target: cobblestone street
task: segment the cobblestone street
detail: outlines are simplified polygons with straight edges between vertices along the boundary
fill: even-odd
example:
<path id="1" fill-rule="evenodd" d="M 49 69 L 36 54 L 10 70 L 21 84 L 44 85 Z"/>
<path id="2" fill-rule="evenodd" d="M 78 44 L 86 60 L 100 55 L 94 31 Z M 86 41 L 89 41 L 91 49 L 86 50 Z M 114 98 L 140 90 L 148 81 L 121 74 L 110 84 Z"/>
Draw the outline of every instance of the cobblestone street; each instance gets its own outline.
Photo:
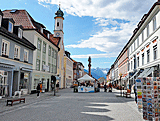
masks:
<path id="1" fill-rule="evenodd" d="M 6 106 L 6 103 L 4 99 L 0 100 L 0 109 L 1 107 L 0 113 L 1 121 L 22 121 L 20 120 L 27 121 L 80 121 L 107 121 L 111 120 L 122 121 L 142 121 L 142 115 L 138 110 L 133 97 L 131 98 L 119 97 L 119 90 L 114 89 L 112 93 L 106 92 L 108 93 L 104 93 L 102 89 L 101 91 L 103 92 L 95 93 L 73 93 L 73 89 L 64 89 L 59 91 L 55 97 L 54 97 L 52 92 L 44 93 L 42 93 L 40 98 L 37 98 L 35 94 L 25 96 L 26 100 L 26 103 L 14 103 L 13 106 Z"/>

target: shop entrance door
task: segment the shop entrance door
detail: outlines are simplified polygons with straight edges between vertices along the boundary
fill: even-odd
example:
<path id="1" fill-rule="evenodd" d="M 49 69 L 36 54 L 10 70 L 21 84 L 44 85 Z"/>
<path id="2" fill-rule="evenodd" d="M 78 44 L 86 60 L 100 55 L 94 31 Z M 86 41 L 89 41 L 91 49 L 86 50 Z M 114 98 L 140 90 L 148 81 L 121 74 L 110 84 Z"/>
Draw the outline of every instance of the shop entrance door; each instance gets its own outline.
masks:
<path id="1" fill-rule="evenodd" d="M 47 79 L 47 93 L 49 90 L 49 79 Z"/>

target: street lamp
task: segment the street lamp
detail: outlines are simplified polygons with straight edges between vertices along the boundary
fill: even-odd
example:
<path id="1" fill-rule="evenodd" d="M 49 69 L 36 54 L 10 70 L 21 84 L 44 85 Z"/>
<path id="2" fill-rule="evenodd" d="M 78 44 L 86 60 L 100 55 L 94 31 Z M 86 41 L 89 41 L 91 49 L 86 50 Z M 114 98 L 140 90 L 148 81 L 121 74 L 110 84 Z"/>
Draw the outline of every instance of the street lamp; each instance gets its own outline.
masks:
<path id="1" fill-rule="evenodd" d="M 51 81 L 54 85 L 54 97 L 56 95 L 55 92 L 56 79 L 56 77 L 52 75 L 51 77 Z"/>
<path id="2" fill-rule="evenodd" d="M 122 73 L 119 74 L 120 78 L 120 94 L 122 98 L 122 88 L 121 83 Z"/>

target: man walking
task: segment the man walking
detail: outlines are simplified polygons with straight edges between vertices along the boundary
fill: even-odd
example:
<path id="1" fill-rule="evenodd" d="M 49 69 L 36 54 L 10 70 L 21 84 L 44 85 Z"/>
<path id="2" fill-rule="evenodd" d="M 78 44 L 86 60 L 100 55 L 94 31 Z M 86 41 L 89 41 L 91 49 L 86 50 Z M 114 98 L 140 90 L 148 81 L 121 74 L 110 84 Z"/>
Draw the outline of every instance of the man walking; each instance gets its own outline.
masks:
<path id="1" fill-rule="evenodd" d="M 58 93 L 59 87 L 59 81 L 56 85 L 56 89 Z"/>
<path id="2" fill-rule="evenodd" d="M 37 89 L 37 98 L 40 97 L 40 88 L 41 90 L 40 85 L 38 82 Z"/>

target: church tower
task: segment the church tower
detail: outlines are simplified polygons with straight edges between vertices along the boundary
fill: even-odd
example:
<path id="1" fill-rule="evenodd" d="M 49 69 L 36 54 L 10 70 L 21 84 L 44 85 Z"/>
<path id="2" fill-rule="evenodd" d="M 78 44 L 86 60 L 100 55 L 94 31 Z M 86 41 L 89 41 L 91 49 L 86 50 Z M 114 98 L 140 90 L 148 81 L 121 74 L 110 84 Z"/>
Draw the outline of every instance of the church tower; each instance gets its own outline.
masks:
<path id="1" fill-rule="evenodd" d="M 55 37 L 61 37 L 62 41 L 63 39 L 63 33 L 64 35 L 63 28 L 63 24 L 64 16 L 63 18 L 64 13 L 61 11 L 60 6 L 59 4 L 59 8 L 58 11 L 54 14 L 57 16 L 54 17 L 55 21 L 54 34 Z"/>
<path id="2" fill-rule="evenodd" d="M 61 10 L 59 5 L 59 8 L 55 14 L 55 18 L 54 16 L 55 21 L 54 32 L 54 37 L 59 37 L 61 38 L 58 46 L 60 49 L 59 53 L 58 51 L 57 60 L 58 64 L 57 65 L 57 76 L 58 74 L 60 78 L 59 83 L 59 88 L 65 88 L 66 86 L 65 79 L 65 75 L 64 77 L 65 73 L 64 60 L 65 51 L 64 46 L 63 40 L 64 42 L 64 37 L 63 26 L 64 14 Z"/>

